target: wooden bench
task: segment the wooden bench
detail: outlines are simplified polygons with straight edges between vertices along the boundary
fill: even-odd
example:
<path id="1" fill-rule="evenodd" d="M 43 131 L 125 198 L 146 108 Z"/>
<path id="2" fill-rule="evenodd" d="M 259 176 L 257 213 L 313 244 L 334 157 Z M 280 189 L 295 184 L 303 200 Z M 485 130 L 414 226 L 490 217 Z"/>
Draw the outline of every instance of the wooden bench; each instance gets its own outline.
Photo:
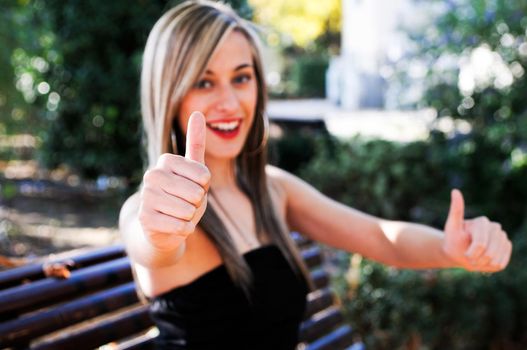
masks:
<path id="1" fill-rule="evenodd" d="M 44 276 L 42 264 L 30 265 L 0 272 L 0 349 L 72 349 L 76 350 L 91 349 L 106 345 L 105 349 L 152 349 L 156 330 L 149 316 L 148 307 L 138 301 L 128 259 L 122 246 L 111 246 L 72 257 L 71 277 L 65 279 Z M 318 289 L 308 295 L 308 305 L 304 320 L 301 325 L 299 349 L 319 350 L 348 349 L 353 342 L 350 326 L 343 323 L 343 317 L 329 288 L 329 277 L 321 265 L 323 260 L 321 248 L 294 232 L 293 237 L 300 249 Z"/>

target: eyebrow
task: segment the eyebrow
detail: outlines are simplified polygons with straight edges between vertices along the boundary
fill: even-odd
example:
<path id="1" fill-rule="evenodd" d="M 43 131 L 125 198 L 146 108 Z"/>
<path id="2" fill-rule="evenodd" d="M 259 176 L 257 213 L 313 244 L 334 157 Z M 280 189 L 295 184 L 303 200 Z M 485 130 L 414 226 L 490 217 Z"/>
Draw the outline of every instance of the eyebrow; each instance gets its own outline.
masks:
<path id="1" fill-rule="evenodd" d="M 247 63 L 245 63 L 237 66 L 234 70 L 234 71 L 238 71 L 248 67 L 252 67 L 252 65 Z M 213 73 L 212 71 L 207 69 L 205 72 L 205 74 L 210 74 L 214 75 L 214 71 Z"/>

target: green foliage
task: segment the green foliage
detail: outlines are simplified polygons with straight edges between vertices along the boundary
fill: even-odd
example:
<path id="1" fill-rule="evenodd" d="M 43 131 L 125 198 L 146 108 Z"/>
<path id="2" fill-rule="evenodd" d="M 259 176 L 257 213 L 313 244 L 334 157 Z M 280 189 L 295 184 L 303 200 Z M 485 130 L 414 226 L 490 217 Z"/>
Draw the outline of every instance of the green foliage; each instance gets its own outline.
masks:
<path id="1" fill-rule="evenodd" d="M 292 127 L 285 125 L 280 125 L 283 133 L 282 137 L 270 140 L 269 145 L 269 162 L 292 173 L 296 173 L 312 159 L 315 154 L 317 146 L 317 142 L 328 145 L 331 141 L 327 136 L 324 131 L 306 127 Z"/>
<path id="2" fill-rule="evenodd" d="M 510 266 L 503 272 L 490 275 L 471 273 L 456 269 L 418 272 L 393 269 L 368 261 L 361 262 L 359 287 L 351 287 L 346 278 L 349 256 L 344 254 L 336 283 L 341 292 L 351 322 L 369 349 L 527 349 L 526 328 L 527 286 L 527 201 L 527 74 L 527 3 L 501 0 L 450 0 L 423 2 L 424 6 L 432 6 L 437 14 L 435 22 L 411 35 L 417 48 L 417 60 L 424 61 L 428 71 L 424 80 L 425 92 L 419 106 L 436 108 L 440 117 L 447 116 L 467 121 L 471 127 L 468 133 L 447 136 L 436 130 L 427 141 L 402 144 L 355 139 L 337 146 L 333 152 L 321 148 L 313 160 L 301 173 L 305 178 L 336 199 L 368 212 L 385 217 L 417 221 L 441 228 L 447 215 L 450 188 L 455 187 L 462 189 L 466 203 L 466 217 L 485 215 L 501 224 L 513 240 L 514 250 Z M 413 61 L 408 57 L 397 64 L 400 68 L 411 69 Z M 490 66 L 477 66 L 489 58 Z M 466 69 L 474 64 L 472 71 Z"/>
<path id="3" fill-rule="evenodd" d="M 107 1 L 71 2 L 34 0 L 22 5 L 11 4 L 11 14 L 18 14 L 7 23 L 20 22 L 17 28 L 29 38 L 23 40 L 17 36 L 11 41 L 20 47 L 13 52 L 13 72 L 32 73 L 34 83 L 28 91 L 36 97 L 25 98 L 27 103 L 41 114 L 40 119 L 45 122 L 39 135 L 43 144 L 40 157 L 47 166 L 54 167 L 65 162 L 86 177 L 95 177 L 101 174 L 123 176 L 134 181 L 139 181 L 142 169 L 140 113 L 139 108 L 139 76 L 142 52 L 148 33 L 156 20 L 164 11 L 181 1 Z M 252 10 L 245 0 L 232 0 L 232 5 L 244 16 L 252 16 Z M 38 72 L 40 76 L 32 71 L 37 56 L 43 60 L 47 68 Z M 49 91 L 41 94 L 35 93 L 39 80 L 49 85 Z M 6 51 L 0 50 L 0 63 L 7 59 Z M 13 83 L 2 79 L 8 85 Z"/>
<path id="4" fill-rule="evenodd" d="M 426 29 L 411 33 L 412 38 L 418 48 L 416 55 L 418 60 L 425 61 L 428 70 L 425 80 L 426 91 L 420 105 L 434 107 L 442 114 L 470 121 L 475 133 L 492 133 L 504 143 L 525 148 L 527 141 L 527 77 L 526 73 L 527 67 L 527 3 L 501 0 L 492 1 L 474 0 L 434 1 L 439 10 L 435 22 Z M 474 71 L 469 71 L 457 62 L 465 62 L 466 66 L 472 67 Z M 464 76 L 458 76 L 463 70 Z"/>
<path id="5" fill-rule="evenodd" d="M 53 38 L 50 34 L 49 27 L 49 17 L 44 13 L 40 13 L 42 3 L 36 2 L 30 5 L 23 1 L 4 1 L 0 17 L 0 134 L 11 134 L 29 132 L 37 133 L 44 128 L 47 110 L 38 108 L 38 104 L 45 106 L 48 97 L 45 88 L 38 89 L 39 84 L 45 83 L 44 75 L 49 68 L 49 62 L 56 58 L 56 54 L 52 49 Z"/>
<path id="6" fill-rule="evenodd" d="M 61 55 L 61 63 L 54 66 L 48 77 L 50 83 L 61 97 L 60 108 L 44 138 L 43 150 L 45 163 L 52 168 L 61 163 L 67 163 L 87 177 L 94 177 L 100 174 L 118 175 L 130 177 L 141 168 L 140 150 L 139 75 L 141 54 L 149 29 L 163 10 L 163 2 L 137 2 L 131 3 L 102 1 L 76 2 L 47 1 L 45 7 L 52 17 L 53 30 L 57 38 L 56 46 Z"/>
<path id="7" fill-rule="evenodd" d="M 425 212 L 424 205 L 427 198 L 422 196 L 423 192 L 430 193 L 432 198 L 442 198 L 438 195 L 447 184 L 447 174 L 443 172 L 439 164 L 442 160 L 442 155 L 434 149 L 428 149 L 424 142 L 418 142 L 400 145 L 381 140 L 363 141 L 358 137 L 348 142 L 340 143 L 336 142 L 333 150 L 320 147 L 317 154 L 313 159 L 301 172 L 301 176 L 331 197 L 344 203 L 367 211 L 373 214 L 388 218 L 411 219 L 421 219 L 425 216 L 433 215 Z M 428 181 L 432 176 L 436 182 Z"/>
<path id="8" fill-rule="evenodd" d="M 422 349 L 523 349 L 527 344 L 527 338 L 524 333 L 527 323 L 524 316 L 527 309 L 527 292 L 524 287 L 527 282 L 527 274 L 524 267 L 527 250 L 527 241 L 524 234 L 516 236 L 512 261 L 506 272 L 490 275 L 476 274 L 458 270 L 429 271 L 419 272 L 386 268 L 373 262 L 363 261 L 361 268 L 361 284 L 355 291 L 345 283 L 341 283 L 347 296 L 345 300 L 346 313 L 358 333 L 362 335 L 368 349 L 403 349 L 416 334 L 423 345 Z"/>
<path id="9" fill-rule="evenodd" d="M 325 97 L 325 77 L 328 66 L 328 59 L 326 56 L 318 55 L 313 56 L 306 54 L 305 56 L 301 56 L 296 59 L 291 69 L 291 79 L 294 85 L 296 91 L 296 95 L 300 97 Z"/>
<path id="10" fill-rule="evenodd" d="M 387 218 L 415 221 L 442 228 L 449 205 L 451 187 L 459 187 L 465 196 L 467 217 L 485 215 L 502 223 L 504 228 L 514 239 L 515 249 L 510 267 L 504 272 L 493 275 L 474 274 L 459 270 L 429 271 L 420 272 L 388 268 L 373 262 L 363 261 L 360 269 L 361 282 L 356 290 L 345 281 L 349 266 L 349 254 L 343 254 L 335 283 L 342 296 L 351 323 L 366 343 L 368 349 L 401 349 L 417 339 L 427 346 L 422 349 L 486 349 L 491 344 L 505 348 L 524 348 L 527 344 L 523 331 L 527 325 L 522 312 L 527 306 L 527 272 L 522 268 L 527 262 L 527 241 L 526 232 L 527 163 L 512 167 L 511 155 L 499 147 L 499 143 L 490 136 L 467 135 L 448 140 L 442 133 L 434 133 L 429 140 L 403 144 L 355 138 L 346 142 L 318 143 L 314 157 L 300 171 L 300 175 L 323 192 L 337 200 L 369 213 Z"/>

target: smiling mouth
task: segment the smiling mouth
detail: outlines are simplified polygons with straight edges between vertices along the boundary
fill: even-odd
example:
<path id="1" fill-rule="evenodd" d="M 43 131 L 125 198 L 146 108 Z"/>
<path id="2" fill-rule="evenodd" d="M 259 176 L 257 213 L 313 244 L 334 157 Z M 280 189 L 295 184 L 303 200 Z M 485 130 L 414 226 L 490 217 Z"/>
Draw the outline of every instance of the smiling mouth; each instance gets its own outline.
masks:
<path id="1" fill-rule="evenodd" d="M 223 138 L 234 138 L 239 132 L 242 121 L 240 118 L 235 120 L 220 120 L 212 122 L 207 122 L 207 127 L 213 131 L 217 135 Z"/>

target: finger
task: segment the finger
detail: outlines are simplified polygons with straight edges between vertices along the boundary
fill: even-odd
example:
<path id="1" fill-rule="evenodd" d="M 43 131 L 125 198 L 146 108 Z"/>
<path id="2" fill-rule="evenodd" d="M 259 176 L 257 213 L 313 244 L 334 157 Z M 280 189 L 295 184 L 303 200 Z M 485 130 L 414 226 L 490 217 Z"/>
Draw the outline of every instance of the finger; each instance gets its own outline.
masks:
<path id="1" fill-rule="evenodd" d="M 163 240 L 169 240 L 169 238 L 162 235 L 165 235 L 184 238 L 188 235 L 190 229 L 194 225 L 190 222 L 175 218 L 150 208 L 151 209 L 144 209 L 139 219 L 144 230 L 151 237 L 155 236 Z"/>
<path id="2" fill-rule="evenodd" d="M 451 202 L 448 217 L 445 226 L 445 230 L 450 232 L 455 231 L 461 232 L 463 230 L 464 214 L 464 200 L 462 195 L 460 191 L 454 188 L 451 193 Z"/>
<path id="3" fill-rule="evenodd" d="M 491 242 L 488 254 L 491 258 L 490 264 L 494 266 L 499 267 L 502 257 L 506 250 L 507 240 L 506 236 L 500 230 L 497 232 L 492 232 Z"/>
<path id="4" fill-rule="evenodd" d="M 489 234 L 485 225 L 484 219 L 480 218 L 473 220 L 469 221 L 466 226 L 470 233 L 472 237 L 472 242 L 467 250 L 465 254 L 468 258 L 474 262 L 481 257 L 486 250 L 489 242 Z"/>
<path id="5" fill-rule="evenodd" d="M 199 164 L 193 161 L 190 161 L 183 157 L 167 153 L 160 156 L 158 160 L 157 167 L 168 170 L 177 175 L 181 176 L 194 182 L 202 187 L 207 191 L 208 189 L 211 176 L 209 169 L 203 164 Z M 153 183 L 158 183 L 155 181 L 159 181 L 159 170 L 153 169 L 145 172 L 145 180 L 152 176 L 152 179 L 148 179 Z"/>
<path id="6" fill-rule="evenodd" d="M 192 113 L 189 119 L 187 128 L 186 139 L 186 149 L 185 158 L 193 160 L 204 164 L 205 144 L 206 127 L 204 115 L 200 112 L 196 112 L 198 111 Z"/>
<path id="7" fill-rule="evenodd" d="M 471 237 L 471 242 L 468 248 L 465 253 L 465 256 L 469 259 L 474 262 L 478 258 L 480 257 L 483 252 L 485 248 L 485 243 L 481 231 L 479 231 L 473 221 L 468 221 L 465 226 Z"/>
<path id="8" fill-rule="evenodd" d="M 179 219 L 185 221 L 190 221 L 194 216 L 196 212 L 196 207 L 184 200 L 175 196 L 170 195 L 166 193 L 163 193 L 154 204 L 152 208 L 158 212 L 165 214 L 174 218 Z"/>
<path id="9" fill-rule="evenodd" d="M 171 174 L 163 173 L 159 175 L 159 179 L 157 182 L 158 186 L 162 189 L 163 193 L 180 198 L 191 204 L 195 207 L 199 206 L 202 201 L 206 191 L 202 186 L 184 177 L 177 175 L 175 176 Z"/>
<path id="10" fill-rule="evenodd" d="M 207 206 L 207 195 L 205 195 L 201 203 L 197 208 L 196 214 L 194 216 L 191 220 L 191 222 L 194 226 L 195 227 L 197 226 L 203 215 L 206 210 Z"/>

